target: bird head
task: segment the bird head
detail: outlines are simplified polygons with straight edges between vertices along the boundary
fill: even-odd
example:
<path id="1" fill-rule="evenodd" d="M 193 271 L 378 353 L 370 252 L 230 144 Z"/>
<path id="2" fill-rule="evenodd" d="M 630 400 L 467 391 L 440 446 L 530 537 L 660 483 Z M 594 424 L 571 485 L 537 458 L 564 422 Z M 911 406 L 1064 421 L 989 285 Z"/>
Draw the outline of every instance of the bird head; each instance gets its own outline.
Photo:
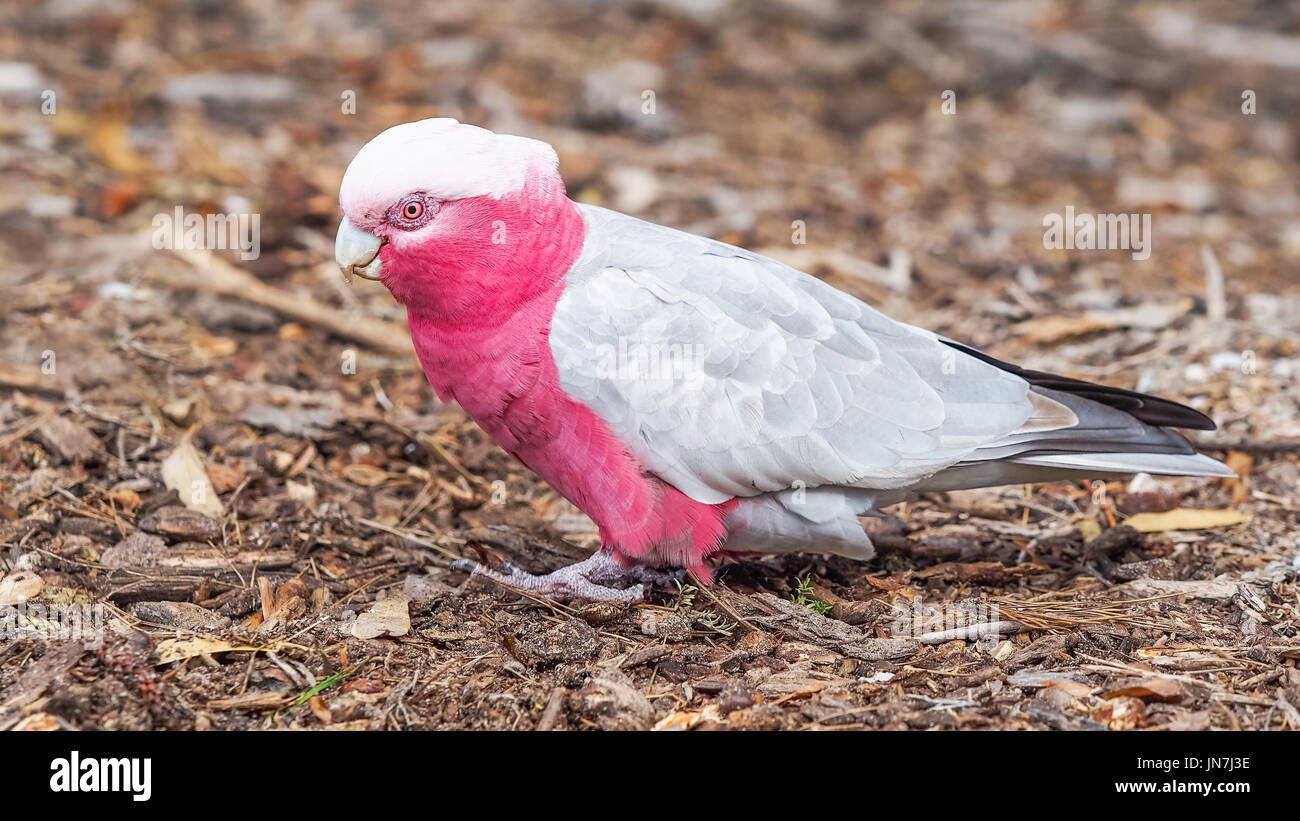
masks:
<path id="1" fill-rule="evenodd" d="M 340 191 L 342 219 L 336 238 L 336 260 L 347 278 L 354 274 L 385 283 L 396 299 L 413 312 L 453 319 L 485 316 L 546 286 L 546 261 L 555 254 L 558 235 L 573 241 L 573 219 L 581 223 L 558 175 L 556 152 L 545 142 L 493 132 L 445 117 L 402 124 L 385 130 L 360 149 L 345 172 Z"/>

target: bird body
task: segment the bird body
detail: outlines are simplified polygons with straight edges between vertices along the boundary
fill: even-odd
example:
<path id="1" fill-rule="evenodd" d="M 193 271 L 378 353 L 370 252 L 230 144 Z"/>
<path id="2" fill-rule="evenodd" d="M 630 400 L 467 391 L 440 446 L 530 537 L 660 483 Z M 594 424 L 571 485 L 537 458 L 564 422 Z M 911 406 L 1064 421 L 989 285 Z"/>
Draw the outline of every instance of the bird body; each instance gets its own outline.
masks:
<path id="1" fill-rule="evenodd" d="M 919 491 L 1137 473 L 1226 476 L 1233 473 L 1163 426 L 1213 427 L 1208 417 L 1166 400 L 1021 369 L 892 318 L 813 277 L 746 250 L 567 199 L 550 146 L 442 119 L 405 124 L 384 132 L 360 151 L 344 177 L 336 255 L 343 269 L 381 280 L 406 307 L 415 350 L 437 396 L 458 402 L 495 442 L 589 515 L 600 530 L 604 550 L 625 565 L 680 566 L 710 578 L 710 557 L 722 551 L 815 551 L 869 558 L 873 549 L 858 520 Z"/>

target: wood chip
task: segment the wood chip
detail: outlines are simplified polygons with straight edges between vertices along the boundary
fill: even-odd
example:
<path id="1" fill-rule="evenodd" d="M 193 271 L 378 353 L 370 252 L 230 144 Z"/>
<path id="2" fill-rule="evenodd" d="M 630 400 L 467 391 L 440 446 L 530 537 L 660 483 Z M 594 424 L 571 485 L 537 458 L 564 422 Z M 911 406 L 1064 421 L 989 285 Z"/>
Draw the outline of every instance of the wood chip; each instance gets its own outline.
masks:
<path id="1" fill-rule="evenodd" d="M 1096 713 L 1094 717 L 1103 722 L 1113 731 L 1131 730 L 1146 726 L 1147 721 L 1145 704 L 1142 700 L 1132 697 L 1120 696 L 1107 701 Z"/>
<path id="2" fill-rule="evenodd" d="M 1283 694 L 1279 693 L 1276 702 L 1276 708 L 1285 716 L 1290 726 L 1291 730 L 1300 730 L 1300 709 L 1289 702 Z"/>
<path id="3" fill-rule="evenodd" d="M 362 463 L 352 463 L 343 468 L 342 474 L 349 482 L 365 487 L 376 487 L 387 481 L 387 472 L 377 467 Z"/>
<path id="4" fill-rule="evenodd" d="M 1066 682 L 1090 686 L 1090 681 L 1086 676 L 1076 670 L 1022 670 L 1008 677 L 1006 681 L 1008 685 L 1028 689 L 1039 689 L 1057 685 Z"/>
<path id="5" fill-rule="evenodd" d="M 1140 532 L 1157 532 L 1175 530 L 1195 530 L 1231 526 L 1245 523 L 1246 517 L 1241 512 L 1231 509 L 1213 509 L 1199 510 L 1184 508 L 1157 513 L 1140 513 L 1125 520 L 1125 524 Z"/>
<path id="6" fill-rule="evenodd" d="M 250 691 L 239 695 L 227 698 L 219 698 L 208 701 L 205 706 L 210 709 L 217 710 L 233 710 L 248 709 L 252 710 L 271 709 L 279 707 L 285 703 L 286 697 L 272 691 Z"/>
<path id="7" fill-rule="evenodd" d="M 913 573 L 914 578 L 926 580 L 937 578 L 950 582 L 966 582 L 991 585 L 1005 584 L 1013 580 L 1047 572 L 1050 568 L 1042 564 L 1026 563 L 1008 566 L 996 561 L 985 562 L 945 562 Z"/>
<path id="8" fill-rule="evenodd" d="M 26 669 L 15 684 L 6 688 L 7 700 L 0 702 L 0 726 L 4 726 L 5 711 L 24 707 L 37 699 L 51 686 L 62 681 L 67 674 L 89 650 L 83 642 L 69 642 L 53 646 L 36 662 Z"/>
<path id="9" fill-rule="evenodd" d="M 816 693 L 831 686 L 846 687 L 854 682 L 849 679 L 839 677 L 814 669 L 811 662 L 800 662 L 783 671 L 776 673 L 769 677 L 758 686 L 758 692 L 765 698 L 770 699 L 802 697 Z"/>
<path id="10" fill-rule="evenodd" d="M 142 620 L 192 631 L 208 631 L 215 630 L 223 626 L 224 621 L 222 617 L 195 604 L 187 602 L 163 601 L 152 602 L 140 601 L 131 605 L 131 612 Z"/>
<path id="11" fill-rule="evenodd" d="M 1102 698 L 1109 699 L 1121 697 L 1131 697 L 1149 701 L 1176 702 L 1182 700 L 1186 694 L 1182 686 L 1178 681 L 1166 677 L 1152 676 L 1133 681 L 1123 682 L 1103 690 L 1100 694 Z"/>
<path id="12" fill-rule="evenodd" d="M 42 423 L 37 431 L 42 441 L 66 461 L 72 463 L 80 463 L 90 461 L 95 457 L 100 448 L 98 439 L 84 426 L 76 422 L 57 416 L 51 416 Z"/>
<path id="13" fill-rule="evenodd" d="M 699 711 L 675 711 L 659 721 L 651 729 L 655 731 L 685 731 L 707 722 L 720 723 L 726 722 L 716 704 L 711 704 Z"/>
<path id="14" fill-rule="evenodd" d="M 1171 595 L 1184 595 L 1190 598 L 1213 600 L 1230 598 L 1236 594 L 1240 582 L 1229 579 L 1201 580 L 1169 580 L 1141 579 L 1127 583 L 1118 589 L 1137 598 L 1144 598 Z"/>
<path id="15" fill-rule="evenodd" d="M 397 637 L 409 634 L 411 626 L 409 610 L 410 599 L 403 595 L 394 595 L 389 598 L 377 601 L 365 612 L 358 617 L 352 629 L 352 635 L 357 638 L 370 639 L 385 635 Z"/>
<path id="16" fill-rule="evenodd" d="M 760 593 L 753 597 L 780 615 L 747 617 L 755 624 L 783 630 L 795 637 L 819 646 L 832 648 L 844 655 L 866 661 L 876 661 L 908 657 L 917 653 L 921 646 L 914 641 L 889 638 L 876 638 L 846 623 L 820 615 L 809 608 L 766 593 Z"/>
<path id="17" fill-rule="evenodd" d="M 182 503 L 190 510 L 218 519 L 224 515 L 224 508 L 211 481 L 206 473 L 201 457 L 191 443 L 190 435 L 186 434 L 170 454 L 164 460 L 161 467 L 162 478 L 166 487 L 176 491 Z"/>
<path id="18" fill-rule="evenodd" d="M 44 712 L 38 712 L 24 718 L 12 727 L 13 731 L 56 731 L 61 729 L 56 717 Z"/>
<path id="19" fill-rule="evenodd" d="M 1099 316 L 1086 315 L 1077 317 L 1061 316 L 1051 316 L 1024 321 L 1013 326 L 1012 332 L 1032 344 L 1052 343 L 1104 331 L 1115 329 L 1117 325 Z"/>

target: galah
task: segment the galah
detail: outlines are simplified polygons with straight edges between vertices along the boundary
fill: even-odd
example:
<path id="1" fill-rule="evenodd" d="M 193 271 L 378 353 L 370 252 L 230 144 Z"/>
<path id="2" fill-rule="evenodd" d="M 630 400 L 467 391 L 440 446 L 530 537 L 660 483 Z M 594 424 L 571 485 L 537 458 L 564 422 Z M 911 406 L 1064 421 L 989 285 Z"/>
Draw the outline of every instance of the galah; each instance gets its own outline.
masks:
<path id="1" fill-rule="evenodd" d="M 381 281 L 407 310 L 414 348 L 435 393 L 444 401 L 456 401 L 492 440 L 593 519 L 603 545 L 590 559 L 543 576 L 475 568 L 511 586 L 563 599 L 638 600 L 656 568 L 686 568 L 709 582 L 713 560 L 726 555 L 807 551 L 870 559 L 874 549 L 859 520 L 918 492 L 1135 474 L 1231 477 L 1229 467 L 1198 452 L 1170 427 L 1214 429 L 1208 416 L 1169 400 L 1018 367 L 926 330 L 898 322 L 813 276 L 741 248 L 568 199 L 551 145 L 439 118 L 392 126 L 360 149 L 342 179 L 336 260 L 346 273 Z"/>

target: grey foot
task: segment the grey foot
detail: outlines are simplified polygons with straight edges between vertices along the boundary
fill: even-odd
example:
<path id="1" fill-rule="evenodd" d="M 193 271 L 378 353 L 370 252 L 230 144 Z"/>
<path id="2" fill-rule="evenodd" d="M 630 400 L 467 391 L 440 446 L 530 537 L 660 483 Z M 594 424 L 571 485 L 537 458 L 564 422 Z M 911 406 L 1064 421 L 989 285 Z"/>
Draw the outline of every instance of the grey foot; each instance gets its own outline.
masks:
<path id="1" fill-rule="evenodd" d="M 541 595 L 562 602 L 578 599 L 600 602 L 614 602 L 635 603 L 643 600 L 646 585 L 663 584 L 680 577 L 680 572 L 662 571 L 640 566 L 625 567 L 602 549 L 585 560 L 544 575 L 532 575 L 506 563 L 507 573 L 502 573 L 467 560 L 453 562 L 453 569 L 470 570 L 472 575 L 489 578 L 515 589 Z"/>

